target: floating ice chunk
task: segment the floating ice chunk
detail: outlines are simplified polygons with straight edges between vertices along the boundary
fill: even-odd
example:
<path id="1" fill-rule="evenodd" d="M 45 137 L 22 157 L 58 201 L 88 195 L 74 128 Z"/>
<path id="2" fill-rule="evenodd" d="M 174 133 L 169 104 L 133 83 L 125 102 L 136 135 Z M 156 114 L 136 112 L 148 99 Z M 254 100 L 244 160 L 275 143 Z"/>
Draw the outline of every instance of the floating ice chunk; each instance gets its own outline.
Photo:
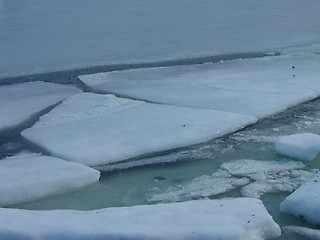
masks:
<path id="1" fill-rule="evenodd" d="M 217 64 L 207 64 L 192 66 L 180 66 L 161 68 L 150 68 L 125 71 L 119 71 L 79 76 L 81 81 L 92 88 L 100 91 L 116 93 L 138 99 L 171 105 L 211 109 L 238 113 L 255 116 L 259 118 L 266 117 L 282 111 L 299 103 L 316 98 L 320 95 L 319 66 L 319 57 L 314 55 L 308 56 L 291 56 L 269 57 L 254 59 L 229 61 Z M 296 69 L 291 69 L 292 63 L 296 63 Z"/>
<path id="2" fill-rule="evenodd" d="M 199 198 L 212 196 L 227 192 L 239 186 L 245 185 L 249 183 L 249 179 L 245 178 L 240 179 L 231 177 L 231 176 L 228 172 L 223 170 L 219 170 L 210 176 L 206 175 L 201 176 L 196 178 L 189 183 L 185 185 L 180 185 L 173 187 L 169 187 L 167 191 L 163 193 L 153 195 L 148 201 L 159 201 L 168 202 L 183 201 L 190 200 L 194 198 Z"/>
<path id="3" fill-rule="evenodd" d="M 320 173 L 318 173 L 313 179 L 299 187 L 298 189 L 291 194 L 282 202 L 279 209 L 283 212 L 289 213 L 297 217 L 301 217 L 310 222 L 316 224 L 320 224 Z"/>
<path id="4" fill-rule="evenodd" d="M 283 227 L 284 232 L 287 233 L 294 233 L 299 235 L 302 236 L 306 237 L 307 239 L 316 240 L 320 240 L 320 230 L 312 229 L 304 227 L 296 226 L 285 226 L 287 227 Z"/>
<path id="5" fill-rule="evenodd" d="M 248 240 L 267 239 L 272 239 L 281 235 L 280 227 L 275 223 L 260 200 L 247 198 L 237 198 L 233 199 L 211 200 L 201 200 L 178 203 L 138 206 L 117 208 L 112 208 L 90 211 L 57 210 L 47 211 L 37 211 L 10 209 L 0 209 L 0 239 L 13 239 L 17 240 L 24 239 L 84 239 L 88 240 L 95 239 L 161 239 L 165 240 L 170 239 L 244 239 Z"/>
<path id="6" fill-rule="evenodd" d="M 18 157 L 9 157 L 0 161 L 0 205 L 3 206 L 37 199 L 46 196 L 74 190 L 93 182 L 98 181 L 100 175 L 99 171 L 95 170 L 77 163 L 73 163 L 52 157 L 35 154 L 25 154 Z"/>
<path id="7" fill-rule="evenodd" d="M 292 161 L 279 161 L 281 162 L 273 161 L 262 161 L 246 159 L 241 159 L 243 160 L 237 160 L 225 163 L 221 165 L 221 168 L 225 169 L 230 173 L 233 175 L 245 176 L 249 176 L 256 173 L 267 173 L 265 172 L 271 173 L 275 173 L 284 171 L 288 170 L 299 169 L 305 167 L 305 166 L 302 162 Z"/>
<path id="8" fill-rule="evenodd" d="M 302 134 L 296 134 L 288 136 L 284 136 L 280 137 L 275 140 L 275 146 L 277 150 L 280 154 L 304 161 L 310 161 L 316 158 L 320 151 L 320 136 L 315 134 L 309 133 L 306 133 Z"/>
<path id="9" fill-rule="evenodd" d="M 5 128 L 12 127 L 21 123 L 29 118 L 34 114 L 62 100 L 67 97 L 80 92 L 80 90 L 73 86 L 65 85 L 43 82 L 29 82 L 25 83 L 5 86 L 0 86 L 0 131 L 4 130 Z"/>
<path id="10" fill-rule="evenodd" d="M 40 118 L 39 122 L 29 129 L 23 130 L 22 135 L 31 141 L 47 149 L 51 154 L 62 158 L 92 166 L 106 164 L 124 160 L 141 154 L 165 150 L 198 143 L 238 130 L 249 124 L 256 122 L 256 118 L 248 116 L 211 110 L 176 107 L 118 98 L 112 95 L 102 95 L 87 93 L 83 93 L 67 99 L 49 113 Z"/>
<path id="11" fill-rule="evenodd" d="M 283 191 L 287 192 L 291 192 L 298 188 L 299 186 L 308 181 L 316 174 L 314 173 L 301 170 L 294 170 L 290 171 L 286 171 L 275 174 L 262 173 L 253 175 L 251 178 L 257 180 L 257 181 L 248 185 L 244 186 L 241 190 L 241 194 L 245 197 L 250 197 L 259 198 L 265 193 L 275 193 Z"/>

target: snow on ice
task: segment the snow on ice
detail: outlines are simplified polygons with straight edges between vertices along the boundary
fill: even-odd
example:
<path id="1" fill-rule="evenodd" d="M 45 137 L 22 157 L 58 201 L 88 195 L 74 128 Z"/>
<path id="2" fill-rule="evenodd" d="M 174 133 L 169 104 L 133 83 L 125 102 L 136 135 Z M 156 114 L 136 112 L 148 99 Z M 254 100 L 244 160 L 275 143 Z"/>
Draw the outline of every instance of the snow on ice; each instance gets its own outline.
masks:
<path id="1" fill-rule="evenodd" d="M 176 107 L 118 98 L 112 95 L 101 95 L 89 93 L 82 93 L 67 99 L 49 113 L 41 117 L 38 123 L 21 133 L 24 137 L 48 150 L 52 155 L 91 166 L 101 165 L 124 160 L 138 155 L 180 147 L 198 143 L 238 130 L 250 124 L 255 123 L 257 119 L 253 117 L 220 111 Z"/>
<path id="2" fill-rule="evenodd" d="M 4 86 L 0 86 L 0 131 L 10 128 L 22 123 L 29 118 L 34 114 L 41 111 L 54 104 L 62 100 L 67 97 L 80 92 L 76 87 L 68 85 L 64 85 L 44 82 L 30 82 L 26 83 Z"/>
<path id="3" fill-rule="evenodd" d="M 83 165 L 62 160 L 57 158 L 35 154 L 24 154 L 20 156 L 8 157 L 0 161 L 0 205 L 3 206 L 29 201 L 41 198 L 46 196 L 70 191 L 75 190 L 89 184 L 99 180 L 100 172 Z"/>
<path id="4" fill-rule="evenodd" d="M 320 57 L 314 54 L 307 55 L 290 55 L 275 57 L 267 57 L 256 59 L 252 59 L 228 61 L 221 63 L 186 66 L 178 66 L 162 68 L 150 68 L 100 73 L 89 75 L 83 75 L 79 77 L 83 83 L 98 91 L 110 92 L 137 99 L 177 106 L 212 109 L 249 115 L 261 118 L 280 112 L 299 103 L 313 99 L 320 95 L 319 67 Z M 294 70 L 291 65 L 295 65 Z"/>
<path id="5" fill-rule="evenodd" d="M 294 216 L 302 218 L 314 224 L 320 224 L 320 172 L 314 178 L 301 186 L 295 191 L 291 194 L 281 203 L 280 208 L 281 211 L 287 213 L 294 215 Z"/>
<path id="6" fill-rule="evenodd" d="M 283 155 L 296 159 L 304 161 L 311 161 L 315 159 L 318 155 L 320 151 L 320 136 L 315 134 L 309 133 L 304 133 L 302 134 L 294 134 L 294 135 L 278 137 L 275 141 L 275 146 L 278 152 Z"/>
<path id="7" fill-rule="evenodd" d="M 272 239 L 281 235 L 280 227 L 275 223 L 260 200 L 248 198 L 236 198 L 234 199 L 210 200 L 201 200 L 178 203 L 163 204 L 139 206 L 115 208 L 111 208 L 89 211 L 60 210 L 44 211 L 32 211 L 12 209 L 0 209 L 0 239 L 13 239 L 17 240 L 24 239 L 84 239 L 142 239 L 220 239 L 244 239 L 248 240 L 267 239 Z"/>

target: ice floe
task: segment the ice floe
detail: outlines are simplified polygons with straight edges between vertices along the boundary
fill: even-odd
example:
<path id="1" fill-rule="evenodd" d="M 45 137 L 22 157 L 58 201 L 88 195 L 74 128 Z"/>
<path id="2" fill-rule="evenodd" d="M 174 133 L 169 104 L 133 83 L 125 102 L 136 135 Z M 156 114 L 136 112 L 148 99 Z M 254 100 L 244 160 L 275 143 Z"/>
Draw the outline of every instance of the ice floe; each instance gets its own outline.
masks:
<path id="1" fill-rule="evenodd" d="M 83 165 L 66 161 L 53 157 L 45 156 L 37 154 L 25 154 L 18 156 L 10 157 L 0 160 L 0 205 L 3 206 L 29 201 L 41 198 L 46 196 L 65 192 L 72 191 L 99 180 L 100 172 Z"/>
<path id="2" fill-rule="evenodd" d="M 269 116 L 282 111 L 299 103 L 316 98 L 320 95 L 319 67 L 320 57 L 315 55 L 269 57 L 253 59 L 229 61 L 217 64 L 208 64 L 188 66 L 180 66 L 161 68 L 151 68 L 110 72 L 79 76 L 81 81 L 92 88 L 98 91 L 110 92 L 148 101 L 172 105 L 199 108 L 204 108 L 239 113 L 254 116 L 260 118 Z"/>
<path id="3" fill-rule="evenodd" d="M 281 212 L 285 212 L 304 219 L 312 223 L 316 224 L 320 224 L 320 172 L 314 178 L 301 186 L 295 191 L 291 194 L 281 203 L 280 208 Z"/>
<path id="4" fill-rule="evenodd" d="M 0 86 L 0 132 L 7 128 L 15 126 L 22 123 L 29 118 L 34 114 L 62 100 L 67 97 L 80 92 L 80 90 L 75 87 L 70 85 L 66 85 L 43 82 L 28 82 L 30 83 L 14 84 L 15 85 Z"/>
<path id="5" fill-rule="evenodd" d="M 169 187 L 167 191 L 163 193 L 153 195 L 152 197 L 147 200 L 152 201 L 170 202 L 191 200 L 192 199 L 212 196 L 227 192 L 237 187 L 246 185 L 250 182 L 248 178 L 240 178 L 240 179 L 232 177 L 228 172 L 223 170 L 219 170 L 211 175 L 204 175 L 196 178 L 189 183 L 185 185 L 180 185 L 172 187 Z"/>
<path id="6" fill-rule="evenodd" d="M 274 143 L 277 150 L 280 154 L 293 158 L 305 161 L 311 161 L 315 159 L 318 155 L 320 152 L 320 136 L 312 133 L 305 133 L 301 134 L 294 134 L 294 135 L 278 137 L 275 141 Z"/>
<path id="7" fill-rule="evenodd" d="M 93 239 L 177 239 L 244 239 L 248 240 L 267 239 L 272 239 L 281 235 L 280 227 L 275 223 L 260 200 L 248 198 L 238 198 L 234 199 L 210 200 L 201 200 L 178 203 L 151 205 L 116 208 L 111 208 L 89 211 L 60 210 L 44 211 L 32 211 L 13 209 L 0 209 L 0 239 L 13 239 L 17 240 L 24 239 L 84 239 L 88 240 Z"/>
<path id="8" fill-rule="evenodd" d="M 186 108 L 149 103 L 120 98 L 110 95 L 103 95 L 88 93 L 82 93 L 69 98 L 46 115 L 42 116 L 39 121 L 32 127 L 23 131 L 22 135 L 31 141 L 43 147 L 55 156 L 92 166 L 106 164 L 124 160 L 141 154 L 171 149 L 201 142 L 238 130 L 249 124 L 255 123 L 257 119 L 253 117 L 231 113 L 211 110 Z"/>
<path id="9" fill-rule="evenodd" d="M 285 226 L 287 227 L 283 227 L 284 232 L 287 233 L 294 233 L 301 236 L 308 238 L 306 239 L 315 240 L 320 240 L 320 230 L 312 229 L 304 227 L 296 226 Z"/>

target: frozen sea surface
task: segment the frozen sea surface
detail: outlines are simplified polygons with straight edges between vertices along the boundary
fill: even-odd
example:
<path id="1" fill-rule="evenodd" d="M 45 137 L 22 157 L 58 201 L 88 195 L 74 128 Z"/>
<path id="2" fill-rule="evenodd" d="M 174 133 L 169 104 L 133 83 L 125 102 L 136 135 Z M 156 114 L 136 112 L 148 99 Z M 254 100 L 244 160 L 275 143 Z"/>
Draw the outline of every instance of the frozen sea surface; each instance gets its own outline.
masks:
<path id="1" fill-rule="evenodd" d="M 177 1 L 163 0 L 159 1 L 137 0 L 133 2 L 112 0 L 106 1 L 93 0 L 89 1 L 70 0 L 67 2 L 62 0 L 50 1 L 37 0 L 11 1 L 1 0 L 0 5 L 0 57 L 0 78 L 46 72 L 50 72 L 101 65 L 143 63 L 208 56 L 212 56 L 239 53 L 277 51 L 283 47 L 299 45 L 319 41 L 320 35 L 320 20 L 319 16 L 320 4 L 319 0 L 308 0 L 307 3 L 297 0 L 268 1 L 236 0 L 225 1 L 221 0 L 213 1 L 209 0 L 195 1 L 191 0 Z"/>

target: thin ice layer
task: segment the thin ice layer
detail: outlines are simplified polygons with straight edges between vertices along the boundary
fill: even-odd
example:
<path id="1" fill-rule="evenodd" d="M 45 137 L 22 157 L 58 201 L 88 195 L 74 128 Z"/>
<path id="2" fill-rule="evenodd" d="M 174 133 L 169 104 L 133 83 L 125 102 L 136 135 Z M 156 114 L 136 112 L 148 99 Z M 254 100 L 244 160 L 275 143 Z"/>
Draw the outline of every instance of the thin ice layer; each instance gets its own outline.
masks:
<path id="1" fill-rule="evenodd" d="M 25 83 L 5 86 L 0 86 L 0 131 L 1 131 L 9 127 L 12 127 L 22 123 L 29 118 L 34 114 L 62 100 L 67 97 L 80 92 L 75 86 L 57 84 L 45 82 L 29 82 Z"/>
<path id="2" fill-rule="evenodd" d="M 210 200 L 202 200 L 178 203 L 138 206 L 118 208 L 112 208 L 90 211 L 54 210 L 50 211 L 31 211 L 11 209 L 0 209 L 0 238 L 7 239 L 62 239 L 76 240 L 83 239 L 89 240 L 94 239 L 157 239 L 161 240 L 174 239 L 244 239 L 248 240 L 267 239 L 272 239 L 281 235 L 281 231 L 279 227 L 273 220 L 265 208 L 260 200 L 245 198 L 238 198 L 234 199 Z"/>
<path id="3" fill-rule="evenodd" d="M 247 159 L 240 159 L 242 160 L 237 160 L 225 163 L 221 165 L 221 168 L 226 170 L 233 175 L 245 176 L 249 176 L 253 174 L 260 173 L 276 173 L 289 170 L 297 169 L 305 167 L 305 166 L 302 162 L 292 161 L 263 161 Z"/>
<path id="4" fill-rule="evenodd" d="M 62 0 L 49 1 L 37 0 L 24 0 L 22 5 L 12 1 L 1 1 L 0 10 L 1 21 L 0 30 L 0 78 L 15 75 L 25 75 L 40 72 L 50 72 L 85 67 L 117 64 L 122 63 L 149 62 L 225 54 L 241 53 L 276 50 L 284 46 L 294 46 L 319 41 L 320 35 L 320 20 L 319 16 L 320 4 L 319 0 L 309 0 L 307 4 L 300 0 L 278 0 L 260 1 L 244 0 L 240 1 L 210 0 L 195 1 L 191 0 L 176 1 L 168 0 L 154 1 L 146 0 L 124 1 L 112 0 L 108 1 Z"/>
<path id="5" fill-rule="evenodd" d="M 315 134 L 309 133 L 304 133 L 302 134 L 294 134 L 294 135 L 278 137 L 274 142 L 276 148 L 279 153 L 286 156 L 304 161 L 311 161 L 317 157 L 320 152 L 320 136 Z"/>
<path id="6" fill-rule="evenodd" d="M 189 183 L 184 185 L 180 185 L 168 188 L 166 192 L 153 195 L 152 197 L 147 200 L 152 201 L 159 202 L 157 201 L 167 202 L 184 201 L 199 198 L 207 197 L 216 195 L 227 192 L 237 187 L 246 185 L 250 182 L 248 178 L 236 178 L 232 177 L 227 171 L 220 170 L 210 175 L 205 175 L 198 177 L 194 179 Z"/>
<path id="7" fill-rule="evenodd" d="M 76 190 L 88 184 L 98 181 L 100 176 L 100 172 L 80 164 L 65 161 L 57 158 L 35 154 L 25 154 L 21 156 L 9 157 L 0 161 L 0 205 L 2 206 L 14 204 L 37 199 L 50 195 Z"/>
<path id="8" fill-rule="evenodd" d="M 119 98 L 112 95 L 101 95 L 86 93 L 74 96 L 66 100 L 49 113 L 40 118 L 39 122 L 29 129 L 23 130 L 22 135 L 31 141 L 47 149 L 52 155 L 91 166 L 106 164 L 123 160 L 146 153 L 161 151 L 198 143 L 235 131 L 255 122 L 258 119 L 248 116 L 211 110 L 185 108 L 155 104 Z"/>
<path id="9" fill-rule="evenodd" d="M 315 240 L 320 240 L 320 230 L 312 229 L 304 227 L 296 226 L 287 226 L 282 229 L 286 232 L 284 233 L 294 233 L 301 236 L 308 238 L 306 239 Z"/>
<path id="10" fill-rule="evenodd" d="M 266 57 L 258 59 L 237 60 L 224 62 L 216 64 L 208 64 L 188 66 L 180 66 L 161 68 L 149 68 L 124 71 L 101 73 L 79 76 L 80 80 L 95 90 L 119 94 L 137 99 L 147 100 L 153 102 L 185 107 L 205 108 L 251 115 L 260 118 L 269 116 L 282 111 L 299 103 L 316 98 L 320 95 L 319 67 L 320 61 L 320 56 L 315 54 L 310 55 L 294 56 Z"/>
<path id="11" fill-rule="evenodd" d="M 291 194 L 281 203 L 280 208 L 281 211 L 291 214 L 297 217 L 303 218 L 308 221 L 315 224 L 320 224 L 320 173 L 318 173 L 313 179 L 304 184 Z"/>

